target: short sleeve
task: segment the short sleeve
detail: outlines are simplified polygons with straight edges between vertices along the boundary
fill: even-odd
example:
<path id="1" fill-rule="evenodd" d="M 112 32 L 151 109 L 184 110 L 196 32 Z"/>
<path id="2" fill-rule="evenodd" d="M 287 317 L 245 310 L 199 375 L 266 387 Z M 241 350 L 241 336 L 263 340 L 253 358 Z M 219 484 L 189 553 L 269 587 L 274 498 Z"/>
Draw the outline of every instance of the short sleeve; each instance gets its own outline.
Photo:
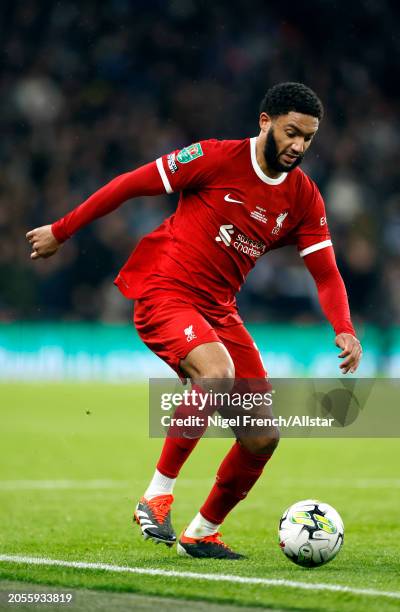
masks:
<path id="1" fill-rule="evenodd" d="M 294 233 L 295 241 L 299 254 L 302 257 L 314 252 L 332 245 L 331 238 L 327 222 L 325 207 L 323 199 L 317 187 L 313 181 L 306 176 L 304 176 L 305 185 L 301 191 L 301 200 L 299 203 L 302 208 L 306 209 L 306 213 L 296 228 Z"/>
<path id="2" fill-rule="evenodd" d="M 188 189 L 204 186 L 211 182 L 216 173 L 221 159 L 220 152 L 221 141 L 215 140 L 208 140 L 198 142 L 179 150 L 174 151 L 157 159 L 156 164 L 165 189 L 167 193 L 171 193 Z"/>

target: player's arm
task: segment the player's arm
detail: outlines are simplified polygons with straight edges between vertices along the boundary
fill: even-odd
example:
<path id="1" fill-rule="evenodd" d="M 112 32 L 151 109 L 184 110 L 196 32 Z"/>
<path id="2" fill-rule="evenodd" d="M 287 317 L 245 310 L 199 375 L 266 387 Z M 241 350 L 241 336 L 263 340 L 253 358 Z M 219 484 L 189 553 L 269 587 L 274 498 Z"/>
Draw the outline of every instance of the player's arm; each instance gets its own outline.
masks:
<path id="1" fill-rule="evenodd" d="M 157 162 L 152 162 L 130 172 L 118 176 L 93 194 L 85 201 L 65 216 L 51 225 L 41 226 L 30 231 L 25 235 L 32 247 L 31 259 L 48 258 L 55 253 L 64 242 L 80 229 L 94 220 L 111 212 L 127 200 L 136 197 L 158 195 L 166 192 L 164 181 L 157 166 Z"/>
<path id="2" fill-rule="evenodd" d="M 92 221 L 109 213 L 127 200 L 135 197 L 156 195 L 176 192 L 189 188 L 198 188 L 212 181 L 222 160 L 220 141 L 209 140 L 199 142 L 159 158 L 155 161 L 125 174 L 120 175 L 95 193 L 79 206 L 57 222 L 31 230 L 26 236 L 32 247 L 31 259 L 36 259 L 41 257 L 45 258 L 54 254 L 63 242 L 69 238 L 78 230 Z"/>
<path id="3" fill-rule="evenodd" d="M 325 205 L 321 195 L 315 183 L 305 175 L 302 175 L 302 182 L 299 188 L 299 205 L 305 209 L 304 216 L 296 229 L 296 240 L 299 253 L 313 277 L 317 287 L 320 305 L 325 315 L 334 329 L 336 335 L 335 342 L 342 352 L 337 356 L 343 360 L 340 366 L 343 373 L 355 372 L 359 364 L 362 354 L 361 346 L 356 336 L 351 320 L 347 295 L 344 283 L 337 266 L 326 217 Z"/>
<path id="4" fill-rule="evenodd" d="M 343 351 L 337 356 L 343 360 L 340 366 L 343 373 L 354 373 L 358 367 L 362 356 L 362 348 L 352 325 L 347 294 L 343 280 L 337 267 L 334 251 L 331 245 L 303 255 L 304 262 L 312 275 L 316 284 L 321 308 L 334 329 L 336 336 L 335 341 L 337 346 Z"/>

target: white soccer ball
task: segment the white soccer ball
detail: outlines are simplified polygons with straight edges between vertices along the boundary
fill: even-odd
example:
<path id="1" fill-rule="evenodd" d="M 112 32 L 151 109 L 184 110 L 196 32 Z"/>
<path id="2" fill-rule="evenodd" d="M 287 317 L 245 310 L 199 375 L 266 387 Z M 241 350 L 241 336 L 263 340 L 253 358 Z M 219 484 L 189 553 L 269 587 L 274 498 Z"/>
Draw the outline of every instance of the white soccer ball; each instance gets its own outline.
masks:
<path id="1" fill-rule="evenodd" d="M 317 500 L 305 500 L 296 503 L 289 507 L 281 517 L 279 527 L 279 544 L 284 554 L 293 562 L 304 567 L 315 567 L 320 566 L 332 560 L 338 553 L 342 546 L 344 537 L 344 526 L 341 517 L 333 507 Z"/>

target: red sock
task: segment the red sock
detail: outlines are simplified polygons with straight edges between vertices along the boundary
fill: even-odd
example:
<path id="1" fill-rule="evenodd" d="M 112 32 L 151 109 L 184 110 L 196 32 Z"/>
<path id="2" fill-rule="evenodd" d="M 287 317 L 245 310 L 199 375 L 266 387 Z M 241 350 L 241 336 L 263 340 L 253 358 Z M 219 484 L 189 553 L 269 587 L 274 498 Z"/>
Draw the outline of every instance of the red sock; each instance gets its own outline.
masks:
<path id="1" fill-rule="evenodd" d="M 229 512 L 236 506 L 238 502 L 245 498 L 247 494 L 259 478 L 265 465 L 271 457 L 271 454 L 254 454 L 249 451 L 238 442 L 236 442 L 225 457 L 220 466 L 217 473 L 216 481 L 206 501 L 200 510 L 201 515 L 207 520 L 216 524 L 221 524 L 224 520 Z"/>
<path id="2" fill-rule="evenodd" d="M 164 442 L 163 448 L 157 466 L 157 470 L 169 478 L 176 478 L 178 475 L 181 468 L 198 442 L 200 438 L 173 438 L 167 437 Z"/>
<path id="3" fill-rule="evenodd" d="M 181 468 L 193 450 L 205 431 L 207 427 L 192 427 L 187 428 L 185 427 L 170 427 L 157 465 L 157 470 L 169 478 L 176 478 Z M 183 405 L 178 407 L 174 414 L 175 418 L 183 418 L 192 415 L 200 415 L 206 418 L 215 411 L 215 408 L 207 406 L 199 413 L 197 406 Z M 199 393 L 203 393 L 202 387 L 193 384 L 191 388 Z"/>

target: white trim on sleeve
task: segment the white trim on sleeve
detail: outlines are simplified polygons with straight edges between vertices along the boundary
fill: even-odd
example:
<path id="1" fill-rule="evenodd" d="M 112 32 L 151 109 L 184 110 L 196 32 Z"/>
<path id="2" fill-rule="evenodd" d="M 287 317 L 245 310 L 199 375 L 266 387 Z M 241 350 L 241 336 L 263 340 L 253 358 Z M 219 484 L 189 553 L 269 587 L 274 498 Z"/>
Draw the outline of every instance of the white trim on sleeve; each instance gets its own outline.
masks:
<path id="1" fill-rule="evenodd" d="M 307 247 L 298 253 L 302 257 L 303 257 L 309 254 L 317 251 L 332 245 L 332 241 L 329 239 L 324 241 L 323 241 Z"/>
<path id="2" fill-rule="evenodd" d="M 163 166 L 163 162 L 161 157 L 156 160 L 156 164 L 165 189 L 168 194 L 174 193 L 173 192 L 173 190 L 169 181 L 167 175 Z"/>

